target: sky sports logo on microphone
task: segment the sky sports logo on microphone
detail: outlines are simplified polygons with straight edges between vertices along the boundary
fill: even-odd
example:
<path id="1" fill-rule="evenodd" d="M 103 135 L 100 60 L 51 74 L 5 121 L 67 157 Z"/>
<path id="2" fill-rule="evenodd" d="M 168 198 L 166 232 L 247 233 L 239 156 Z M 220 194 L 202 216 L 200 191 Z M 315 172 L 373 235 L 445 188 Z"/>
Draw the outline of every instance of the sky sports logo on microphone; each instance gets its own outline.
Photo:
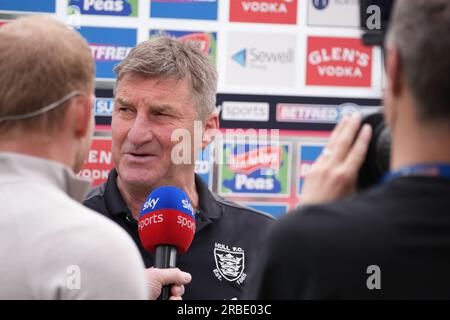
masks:
<path id="1" fill-rule="evenodd" d="M 189 248 L 195 233 L 195 218 L 192 205 L 186 193 L 182 190 L 174 186 L 164 186 L 155 189 L 148 197 L 141 210 L 138 223 L 139 237 L 144 248 L 148 251 L 153 252 L 158 245 L 170 245 L 176 247 L 179 253 L 183 253 Z"/>
<path id="2" fill-rule="evenodd" d="M 182 215 L 179 215 L 177 218 L 177 222 L 182 228 L 186 228 L 185 227 L 191 230 L 193 231 L 191 232 L 195 232 L 195 221 L 191 221 L 193 220 L 187 218 Z"/>
<path id="3" fill-rule="evenodd" d="M 148 225 L 153 225 L 155 224 L 164 222 L 164 216 L 161 214 L 153 214 L 146 217 L 142 219 L 139 219 L 139 225 L 138 223 L 139 231 L 142 231 L 144 228 L 150 226 Z"/>
<path id="4" fill-rule="evenodd" d="M 143 210 L 148 210 L 146 209 L 151 208 L 151 210 L 155 210 L 154 209 L 159 200 L 159 198 L 155 199 L 150 198 L 149 200 L 144 203 Z"/>
<path id="5" fill-rule="evenodd" d="M 180 202 L 182 202 L 182 207 L 190 211 L 193 216 L 194 212 L 192 205 L 189 200 L 190 199 L 184 199 Z"/>

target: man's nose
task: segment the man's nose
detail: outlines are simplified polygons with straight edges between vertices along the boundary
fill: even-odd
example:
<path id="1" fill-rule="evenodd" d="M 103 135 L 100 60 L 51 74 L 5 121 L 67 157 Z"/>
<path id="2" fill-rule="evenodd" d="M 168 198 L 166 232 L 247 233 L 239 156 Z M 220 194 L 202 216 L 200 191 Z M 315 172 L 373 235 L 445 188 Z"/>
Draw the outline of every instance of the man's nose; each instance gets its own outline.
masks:
<path id="1" fill-rule="evenodd" d="M 130 142 L 136 146 L 140 146 L 147 143 L 152 141 L 153 135 L 151 127 L 152 127 L 150 122 L 147 116 L 143 113 L 138 113 L 132 126 L 128 132 L 127 138 Z"/>

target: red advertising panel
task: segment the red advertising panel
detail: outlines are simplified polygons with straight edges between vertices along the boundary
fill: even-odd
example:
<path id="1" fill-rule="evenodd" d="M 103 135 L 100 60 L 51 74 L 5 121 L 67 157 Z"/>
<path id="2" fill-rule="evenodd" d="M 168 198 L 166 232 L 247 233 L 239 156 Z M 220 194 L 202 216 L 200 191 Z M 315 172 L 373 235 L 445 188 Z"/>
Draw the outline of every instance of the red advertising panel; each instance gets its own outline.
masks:
<path id="1" fill-rule="evenodd" d="M 296 24 L 297 20 L 297 0 L 232 0 L 230 3 L 230 21 L 235 22 L 269 23 L 284 24 Z"/>
<path id="2" fill-rule="evenodd" d="M 88 158 L 78 176 L 85 178 L 93 180 L 93 186 L 99 185 L 107 180 L 108 175 L 110 171 L 114 166 L 112 159 L 111 148 L 111 144 L 112 142 L 110 138 L 97 138 L 99 137 L 93 139 L 90 149 Z"/>
<path id="3" fill-rule="evenodd" d="M 307 73 L 306 84 L 316 86 L 337 86 L 360 87 L 371 87 L 372 67 L 372 48 L 364 46 L 359 38 L 343 38 L 321 37 L 308 37 L 307 65 Z"/>
<path id="4" fill-rule="evenodd" d="M 7 21 L 0 21 L 0 27 L 5 24 L 9 22 Z"/>

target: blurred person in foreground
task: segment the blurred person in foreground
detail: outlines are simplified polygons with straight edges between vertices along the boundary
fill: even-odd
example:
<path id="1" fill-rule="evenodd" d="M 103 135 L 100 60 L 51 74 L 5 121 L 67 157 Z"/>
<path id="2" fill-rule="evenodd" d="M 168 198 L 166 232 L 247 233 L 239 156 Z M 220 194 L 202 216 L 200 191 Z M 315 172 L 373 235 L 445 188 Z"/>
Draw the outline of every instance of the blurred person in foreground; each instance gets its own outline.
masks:
<path id="1" fill-rule="evenodd" d="M 89 188 L 90 182 L 82 180 L 75 175 L 80 169 L 87 155 L 93 130 L 92 106 L 94 101 L 94 66 L 89 46 L 79 34 L 52 18 L 44 16 L 33 16 L 19 19 L 0 28 L 0 282 L 0 299 L 157 299 L 163 285 L 172 284 L 172 299 L 180 299 L 184 289 L 183 285 L 190 281 L 190 275 L 176 269 L 166 270 L 150 269 L 145 271 L 139 252 L 129 236 L 120 228 L 95 212 L 86 208 L 79 203 Z"/>
<path id="2" fill-rule="evenodd" d="M 321 156 L 306 179 L 301 208 L 289 215 L 277 225 L 269 237 L 247 295 L 251 299 L 395 299 L 450 298 L 450 54 L 450 2 L 446 0 L 397 0 L 385 45 L 387 58 L 386 69 L 388 80 L 384 95 L 385 119 L 392 134 L 391 171 L 379 185 L 363 193 L 354 195 L 357 173 L 364 159 L 371 133 L 370 127 L 364 127 L 359 132 L 360 120 L 356 117 L 345 120 L 337 126 Z"/>

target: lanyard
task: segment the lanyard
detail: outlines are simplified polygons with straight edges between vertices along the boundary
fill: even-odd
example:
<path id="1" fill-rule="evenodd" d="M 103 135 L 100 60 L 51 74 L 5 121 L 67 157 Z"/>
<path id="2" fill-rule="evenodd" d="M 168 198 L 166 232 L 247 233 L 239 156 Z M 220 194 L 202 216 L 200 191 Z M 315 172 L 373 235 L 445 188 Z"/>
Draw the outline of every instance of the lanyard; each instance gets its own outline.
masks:
<path id="1" fill-rule="evenodd" d="M 382 182 L 387 182 L 400 177 L 416 176 L 429 177 L 438 177 L 443 178 L 450 179 L 450 164 L 437 163 L 433 164 L 424 164 L 409 166 L 400 169 L 392 172 L 387 173 L 383 178 Z"/>

